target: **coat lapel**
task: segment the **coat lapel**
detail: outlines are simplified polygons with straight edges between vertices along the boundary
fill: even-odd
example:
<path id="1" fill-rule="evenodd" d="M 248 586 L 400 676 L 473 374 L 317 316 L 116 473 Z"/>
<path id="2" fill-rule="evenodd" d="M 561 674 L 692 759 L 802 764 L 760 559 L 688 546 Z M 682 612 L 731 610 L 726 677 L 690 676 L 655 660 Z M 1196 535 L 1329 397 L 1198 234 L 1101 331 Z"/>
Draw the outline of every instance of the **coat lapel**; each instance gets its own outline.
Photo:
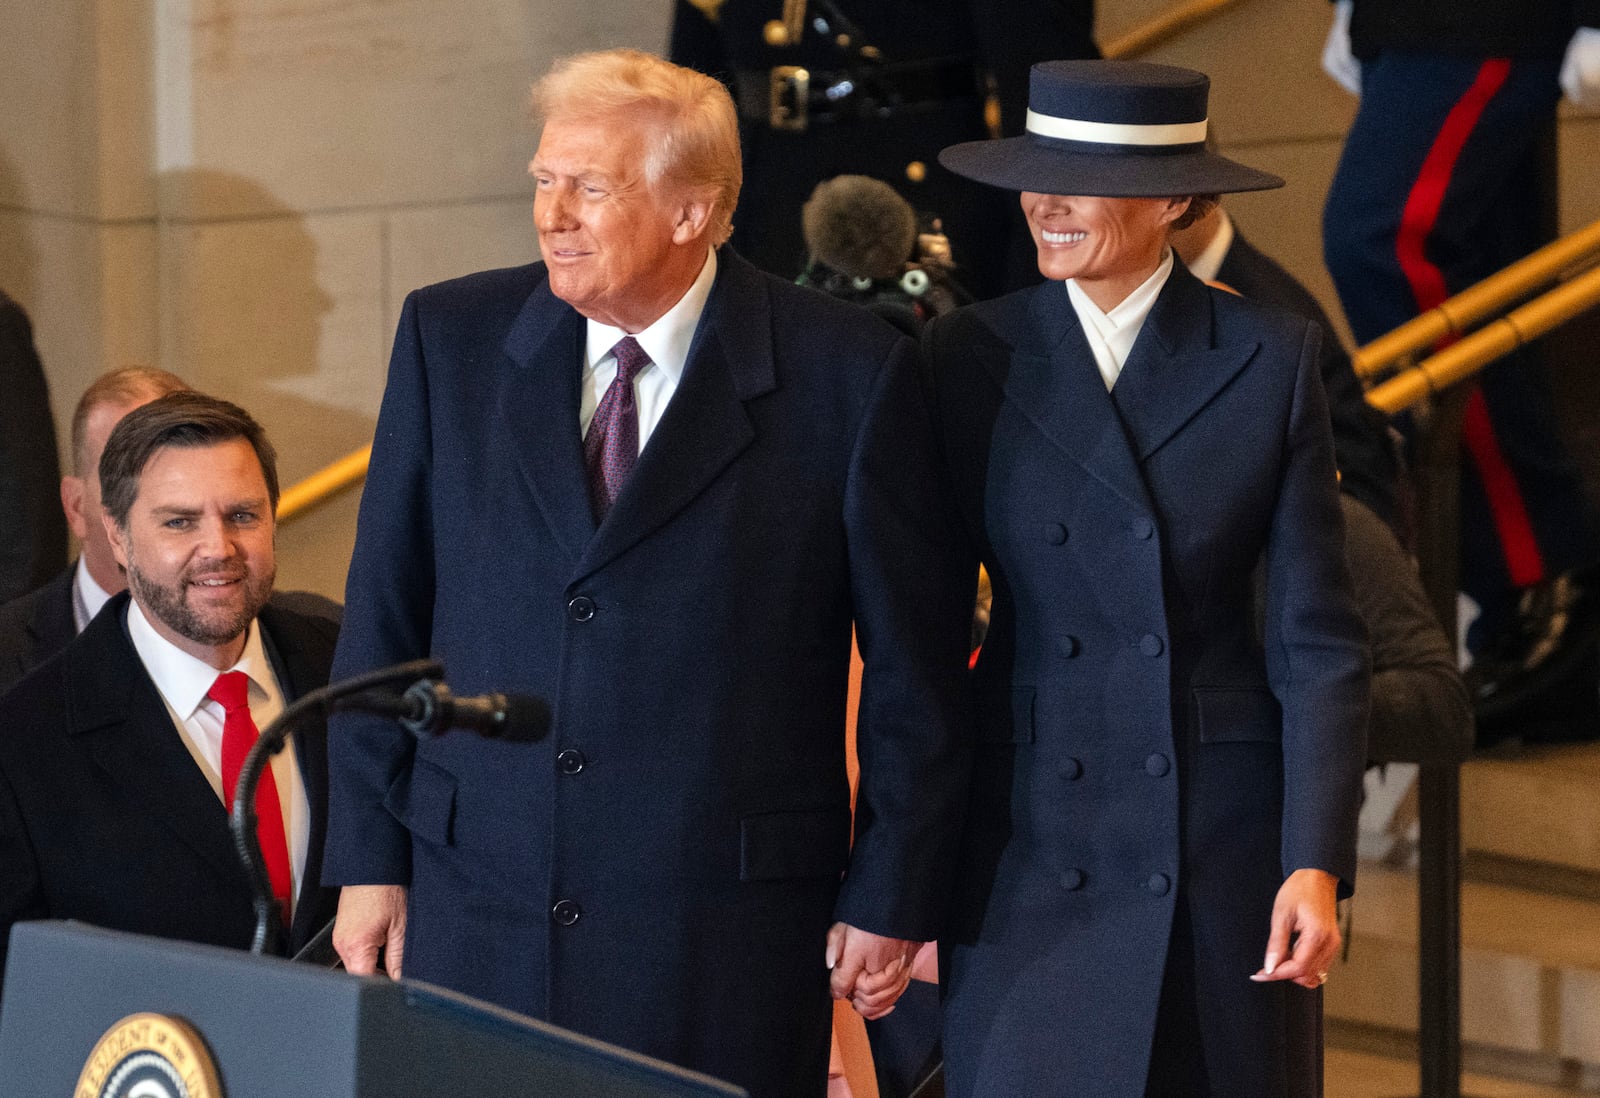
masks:
<path id="1" fill-rule="evenodd" d="M 990 358 L 987 364 L 1000 380 L 1008 398 L 1047 437 L 1092 475 L 1134 504 L 1149 511 L 1151 505 L 1116 412 L 1067 294 L 1061 282 L 1047 282 L 1036 289 L 1029 305 L 1026 332 L 1007 363 Z"/>
<path id="2" fill-rule="evenodd" d="M 222 874 L 245 879 L 232 846 L 224 806 L 184 746 L 166 706 L 142 666 L 125 629 L 127 594 L 118 595 L 82 634 L 81 643 L 66 650 L 69 734 L 80 741 L 108 782 L 123 789 L 157 821 Z"/>
<path id="3" fill-rule="evenodd" d="M 542 282 L 523 306 L 502 347 L 513 363 L 510 383 L 503 389 L 497 413 L 537 504 L 556 539 L 574 562 L 583 556 L 596 531 L 586 483 L 579 420 L 584 325 L 579 314 L 551 293 L 548 282 Z"/>
<path id="4" fill-rule="evenodd" d="M 1260 343 L 1252 340 L 1220 347 L 1215 345 L 1210 292 L 1175 259 L 1174 270 L 1157 298 L 1111 394 L 1125 425 L 1137 459 L 1143 462 L 1177 433 L 1216 397 L 1258 352 Z"/>
<path id="5" fill-rule="evenodd" d="M 709 485 L 755 438 L 755 429 L 743 403 L 776 387 L 770 305 L 762 275 L 727 248 L 719 249 L 717 277 L 695 335 L 681 382 L 643 449 L 633 471 L 580 560 L 574 581 L 597 571 L 672 519 Z"/>

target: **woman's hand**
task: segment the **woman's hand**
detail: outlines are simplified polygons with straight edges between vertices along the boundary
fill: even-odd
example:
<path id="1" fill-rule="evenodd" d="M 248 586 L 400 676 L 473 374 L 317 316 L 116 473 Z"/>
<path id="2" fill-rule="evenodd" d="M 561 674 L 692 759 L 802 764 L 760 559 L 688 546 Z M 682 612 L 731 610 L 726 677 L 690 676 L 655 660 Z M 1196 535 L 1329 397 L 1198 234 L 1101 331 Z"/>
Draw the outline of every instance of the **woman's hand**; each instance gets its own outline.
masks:
<path id="1" fill-rule="evenodd" d="M 1314 989 L 1326 982 L 1328 973 L 1341 945 L 1341 936 L 1337 921 L 1337 877 L 1320 869 L 1299 869 L 1286 878 L 1277 895 L 1271 918 L 1271 930 L 1262 969 L 1249 978 L 1258 982 L 1292 980 L 1304 987 Z"/>

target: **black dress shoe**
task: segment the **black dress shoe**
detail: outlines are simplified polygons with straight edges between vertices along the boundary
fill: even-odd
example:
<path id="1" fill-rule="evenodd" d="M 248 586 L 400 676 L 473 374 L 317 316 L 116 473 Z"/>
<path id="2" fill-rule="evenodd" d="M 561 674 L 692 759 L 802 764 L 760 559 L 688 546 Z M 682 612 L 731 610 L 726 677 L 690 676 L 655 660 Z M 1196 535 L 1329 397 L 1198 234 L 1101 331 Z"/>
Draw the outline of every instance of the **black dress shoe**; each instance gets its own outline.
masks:
<path id="1" fill-rule="evenodd" d="M 1481 749 L 1512 738 L 1529 743 L 1573 742 L 1600 739 L 1600 578 L 1591 571 L 1565 573 L 1523 591 L 1514 618 L 1479 654 L 1463 676 L 1474 701 L 1477 724 L 1477 746 Z"/>

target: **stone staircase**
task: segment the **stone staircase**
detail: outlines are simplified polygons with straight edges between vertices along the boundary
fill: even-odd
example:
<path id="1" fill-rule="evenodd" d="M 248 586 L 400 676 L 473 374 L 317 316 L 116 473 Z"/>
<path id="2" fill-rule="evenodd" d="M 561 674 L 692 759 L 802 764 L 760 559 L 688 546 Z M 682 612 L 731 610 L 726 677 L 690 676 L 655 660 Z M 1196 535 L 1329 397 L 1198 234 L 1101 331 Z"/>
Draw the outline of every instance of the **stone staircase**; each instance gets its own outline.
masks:
<path id="1" fill-rule="evenodd" d="M 1519 749 L 1473 760 L 1463 769 L 1462 1024 L 1465 1063 L 1470 1071 L 1557 1088 L 1539 1094 L 1600 1094 L 1600 744 Z M 1408 787 L 1409 770 L 1391 767 L 1386 780 L 1369 789 L 1368 809 L 1363 818 L 1363 863 L 1352 913 L 1351 949 L 1329 982 L 1326 1001 L 1329 1045 L 1352 1053 L 1404 1051 L 1412 1047 L 1417 1017 L 1417 894 L 1414 861 L 1414 802 L 1395 793 Z M 1335 1089 L 1330 1067 L 1330 1097 L 1341 1098 L 1348 1089 Z"/>

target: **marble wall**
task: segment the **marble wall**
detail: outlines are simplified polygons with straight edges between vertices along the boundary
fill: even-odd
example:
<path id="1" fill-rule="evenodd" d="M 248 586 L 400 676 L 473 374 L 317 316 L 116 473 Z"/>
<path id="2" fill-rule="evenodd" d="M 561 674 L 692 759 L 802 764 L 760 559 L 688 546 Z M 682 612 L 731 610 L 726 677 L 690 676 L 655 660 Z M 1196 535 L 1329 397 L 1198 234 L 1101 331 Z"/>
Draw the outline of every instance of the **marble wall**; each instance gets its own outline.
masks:
<path id="1" fill-rule="evenodd" d="M 404 295 L 411 287 L 484 267 L 525 262 L 536 255 L 525 166 L 537 137 L 524 112 L 528 84 L 555 55 L 615 43 L 662 49 L 671 11 L 665 0 L 55 0 L 0 8 L 0 283 L 31 311 L 62 424 L 87 380 L 112 365 L 152 361 L 255 410 L 278 443 L 288 484 L 370 439 L 392 333 Z M 1217 20 L 1151 56 L 1213 73 L 1213 108 L 1224 150 L 1289 178 L 1285 190 L 1230 200 L 1248 232 L 1332 301 L 1320 260 L 1318 212 L 1354 102 L 1316 70 L 1327 6 L 1283 0 L 1247 0 Z M 283 531 L 281 583 L 339 594 L 354 524 L 354 495 Z M 1565 220 L 1571 228 L 1600 216 L 1600 118 L 1570 116 L 1564 143 Z M 1101 0 L 1104 41 L 1158 11 L 1168 0 Z"/>

